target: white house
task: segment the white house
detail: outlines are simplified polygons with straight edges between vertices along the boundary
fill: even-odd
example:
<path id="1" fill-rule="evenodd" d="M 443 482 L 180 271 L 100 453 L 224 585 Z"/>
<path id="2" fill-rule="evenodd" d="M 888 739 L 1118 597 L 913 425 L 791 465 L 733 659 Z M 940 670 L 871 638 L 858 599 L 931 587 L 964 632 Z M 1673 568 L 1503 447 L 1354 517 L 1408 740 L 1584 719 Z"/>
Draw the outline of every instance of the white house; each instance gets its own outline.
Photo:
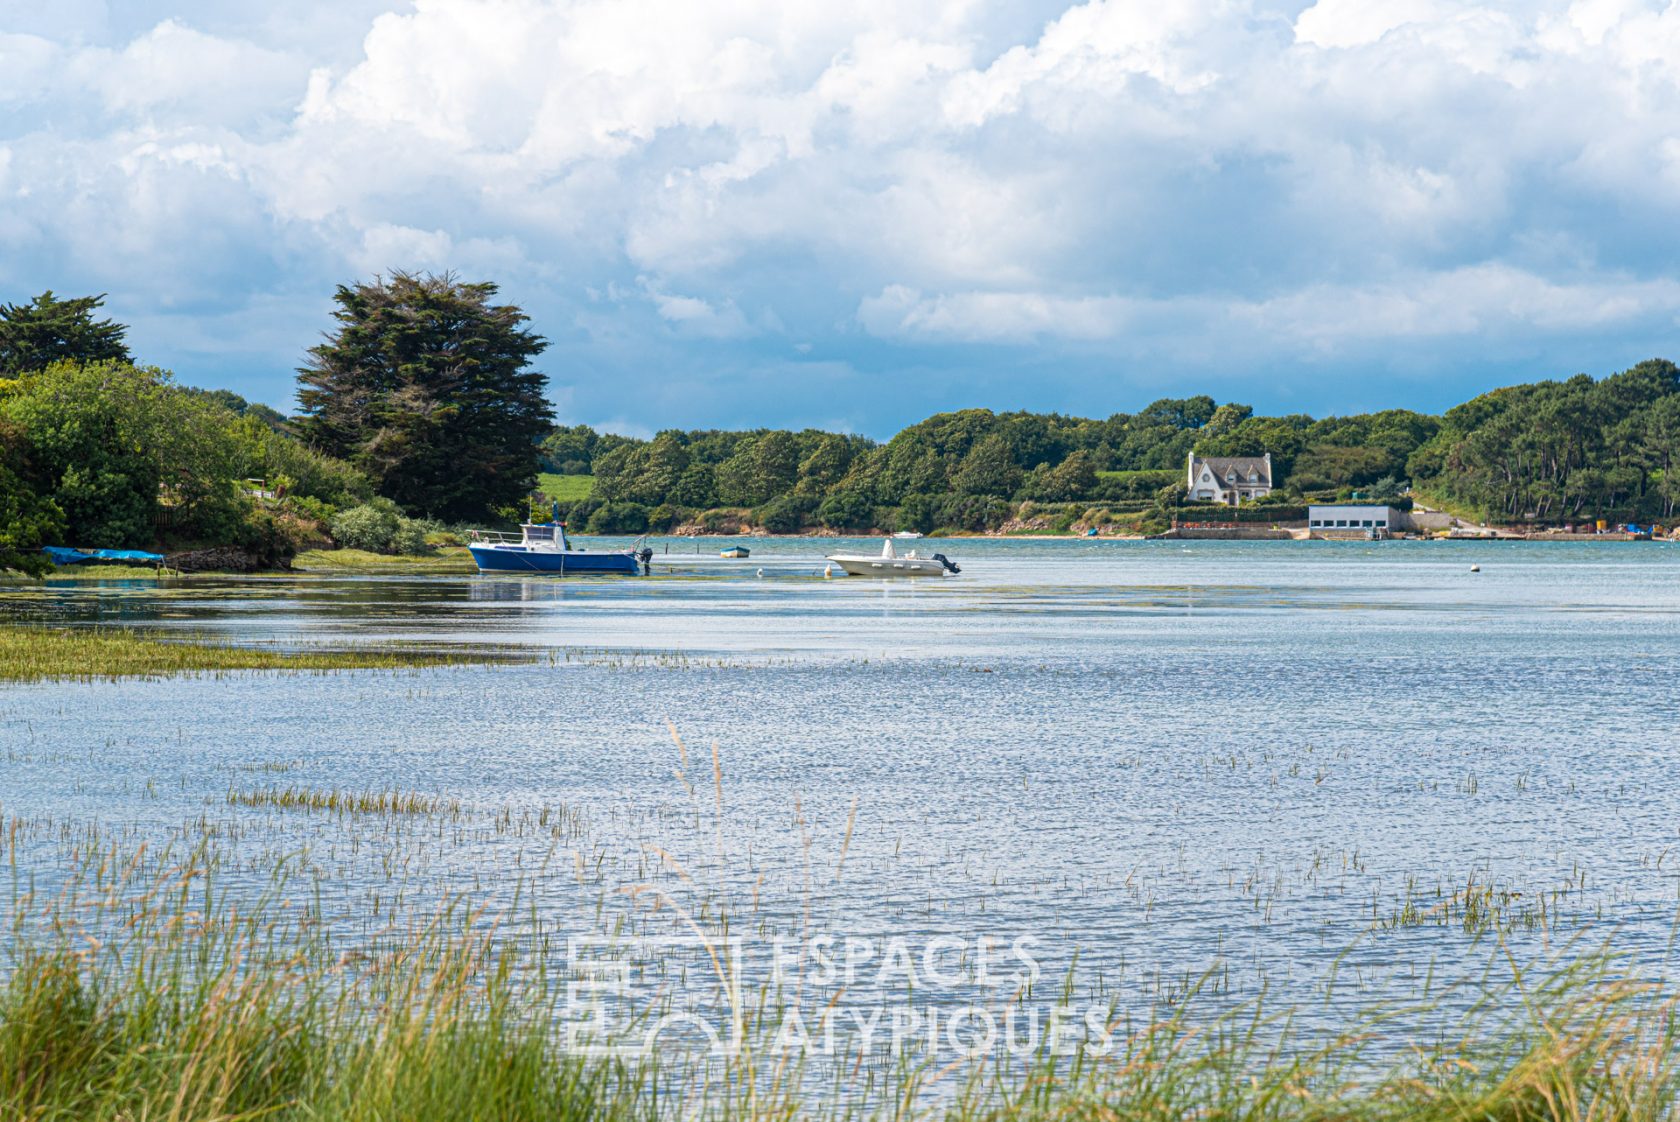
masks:
<path id="1" fill-rule="evenodd" d="M 1308 509 L 1309 530 L 1315 531 L 1384 530 L 1391 532 L 1402 527 L 1401 513 L 1386 505 L 1350 504 L 1333 504 L 1329 505 L 1310 505 Z"/>
<path id="2" fill-rule="evenodd" d="M 1229 505 L 1235 505 L 1263 497 L 1274 488 L 1270 453 L 1257 457 L 1200 457 L 1191 452 L 1188 456 L 1188 499 L 1195 502 L 1214 502 Z"/>

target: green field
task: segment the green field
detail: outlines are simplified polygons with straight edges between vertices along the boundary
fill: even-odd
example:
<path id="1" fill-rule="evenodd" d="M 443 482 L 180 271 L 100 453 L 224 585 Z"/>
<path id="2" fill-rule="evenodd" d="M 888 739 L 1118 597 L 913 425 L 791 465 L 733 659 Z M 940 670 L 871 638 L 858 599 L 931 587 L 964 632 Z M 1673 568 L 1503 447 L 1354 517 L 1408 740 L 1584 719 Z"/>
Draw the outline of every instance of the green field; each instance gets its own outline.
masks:
<path id="1" fill-rule="evenodd" d="M 538 488 L 552 500 L 562 502 L 575 502 L 589 497 L 593 488 L 593 477 L 589 475 L 562 475 L 549 473 L 539 475 Z"/>

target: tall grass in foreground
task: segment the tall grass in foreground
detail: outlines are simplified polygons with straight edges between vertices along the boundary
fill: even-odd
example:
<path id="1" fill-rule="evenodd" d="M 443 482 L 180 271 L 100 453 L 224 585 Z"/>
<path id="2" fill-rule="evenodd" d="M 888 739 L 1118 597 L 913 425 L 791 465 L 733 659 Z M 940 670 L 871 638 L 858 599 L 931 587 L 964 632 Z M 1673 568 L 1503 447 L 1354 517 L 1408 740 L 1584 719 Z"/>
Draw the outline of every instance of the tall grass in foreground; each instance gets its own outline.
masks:
<path id="1" fill-rule="evenodd" d="M 37 897 L 17 867 L 13 842 L 14 913 L 0 968 L 0 1119 L 391 1122 L 408 1119 L 493 1120 L 930 1117 L 979 1122 L 1049 1119 L 1134 1120 L 1634 1120 L 1675 1118 L 1677 1040 L 1672 996 L 1621 974 L 1614 956 L 1587 952 L 1532 978 L 1514 965 L 1442 1034 L 1406 1042 L 1402 1025 L 1419 1023 L 1416 1009 L 1373 1012 L 1333 1035 L 1295 1036 L 1285 1016 L 1252 1004 L 1203 1020 L 1192 1001 L 1169 1016 L 1122 1032 L 1108 1058 L 1043 1057 L 1020 1066 L 940 1071 L 915 1062 L 869 1061 L 870 1100 L 847 1094 L 865 1076 L 857 1069 L 821 1094 L 759 1039 L 714 1079 L 674 1057 L 655 1062 L 563 1054 L 553 1027 L 565 987 L 519 939 L 500 937 L 494 918 L 458 899 L 423 922 L 365 933 L 352 944 L 333 943 L 317 907 L 281 879 L 256 900 L 226 892 L 208 843 L 189 853 L 120 855 L 113 847 L 84 847 L 61 889 Z"/>
<path id="2" fill-rule="evenodd" d="M 322 672 L 355 669 L 394 669 L 496 660 L 484 654 L 431 653 L 371 648 L 292 651 L 160 638 L 121 628 L 64 629 L 0 624 L 0 681 L 35 681 L 51 679 L 92 680 L 125 677 L 158 677 L 179 674 L 258 670 Z"/>

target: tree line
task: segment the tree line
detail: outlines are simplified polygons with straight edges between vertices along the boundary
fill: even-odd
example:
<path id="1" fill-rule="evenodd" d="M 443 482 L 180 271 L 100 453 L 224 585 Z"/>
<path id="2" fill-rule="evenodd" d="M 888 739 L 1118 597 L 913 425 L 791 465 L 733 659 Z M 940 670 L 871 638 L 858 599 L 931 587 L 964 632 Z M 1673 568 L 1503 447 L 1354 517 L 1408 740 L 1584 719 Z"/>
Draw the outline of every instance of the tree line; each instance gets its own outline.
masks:
<path id="1" fill-rule="evenodd" d="M 568 507 L 570 518 L 607 533 L 721 522 L 719 510 L 737 509 L 748 523 L 779 533 L 817 526 L 840 530 L 994 529 L 1019 513 L 1023 504 L 1070 504 L 1133 513 L 1146 530 L 1174 516 L 1212 516 L 1185 501 L 1186 455 L 1272 456 L 1275 490 L 1261 505 L 1279 508 L 1338 498 L 1394 499 L 1410 489 L 1498 521 L 1546 523 L 1591 517 L 1644 522 L 1670 519 L 1680 498 L 1680 383 L 1673 363 L 1658 358 L 1598 381 L 1586 376 L 1495 390 L 1438 416 L 1400 409 L 1344 417 L 1265 416 L 1240 403 L 1218 403 L 1208 396 L 1158 400 L 1138 412 L 1100 418 L 973 409 L 937 414 L 883 442 L 816 430 L 662 431 L 649 441 L 599 433 L 582 425 L 556 429 L 543 443 L 544 467 L 556 473 L 593 475 L 593 493 Z"/>
<path id="2" fill-rule="evenodd" d="M 1318 498 L 1397 496 L 1406 489 L 1507 522 L 1672 520 L 1680 494 L 1680 373 L 1660 358 L 1599 380 L 1583 376 L 1496 389 L 1437 416 L 1401 409 L 1344 417 L 1268 416 L 1200 394 L 1102 418 L 969 409 L 937 414 L 885 440 L 817 430 L 665 430 L 646 440 L 555 423 L 537 360 L 547 346 L 518 306 L 498 302 L 496 285 L 401 273 L 337 288 L 330 328 L 298 368 L 297 414 L 288 416 L 225 390 L 196 390 L 131 355 L 125 326 L 101 315 L 102 297 L 40 297 L 0 307 L 0 567 L 42 572 L 41 543 L 130 548 L 234 544 L 273 564 L 314 543 L 415 551 L 452 526 L 527 518 L 540 472 L 590 477 L 592 492 L 565 510 L 575 529 L 617 533 L 751 525 L 771 530 L 994 530 L 1032 504 L 1157 527 L 1173 516 L 1197 516 L 1183 489 L 1185 455 L 1272 455 L 1275 491 L 1263 504 L 1278 510 Z"/>
<path id="3" fill-rule="evenodd" d="M 284 565 L 301 547 L 333 543 L 383 550 L 424 548 L 426 536 L 462 521 L 504 521 L 522 516 L 539 467 L 539 443 L 553 428 L 544 375 L 529 366 L 546 345 L 519 308 L 495 302 L 496 286 L 441 276 L 399 274 L 337 289 L 333 327 L 298 369 L 298 414 L 290 417 L 232 393 L 183 387 L 165 370 L 139 363 L 129 350 L 126 326 L 99 315 L 104 297 L 58 298 L 50 291 L 22 304 L 0 304 L 0 567 L 37 573 L 47 570 L 41 544 L 176 550 L 231 544 L 247 551 L 259 566 Z"/>

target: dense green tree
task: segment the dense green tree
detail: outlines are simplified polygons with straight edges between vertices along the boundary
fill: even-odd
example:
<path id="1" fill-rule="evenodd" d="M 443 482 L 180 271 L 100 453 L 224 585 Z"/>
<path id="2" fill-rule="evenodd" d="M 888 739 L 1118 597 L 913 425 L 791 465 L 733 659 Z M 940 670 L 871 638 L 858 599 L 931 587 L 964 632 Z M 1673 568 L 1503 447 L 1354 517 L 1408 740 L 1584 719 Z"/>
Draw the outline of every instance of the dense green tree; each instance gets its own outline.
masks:
<path id="1" fill-rule="evenodd" d="M 1663 470 L 1654 461 L 1653 428 L 1660 432 L 1672 400 L 1680 390 L 1680 372 L 1666 360 L 1652 360 L 1598 382 L 1582 374 L 1562 382 L 1541 382 L 1495 390 L 1446 412 L 1434 437 L 1411 454 L 1407 462 L 1414 482 L 1441 497 L 1477 508 L 1489 516 L 1510 520 L 1647 519 L 1672 514 L 1660 476 L 1653 485 L 1652 474 Z"/>
<path id="2" fill-rule="evenodd" d="M 66 519 L 66 535 L 72 544 L 109 548 L 140 548 L 156 541 L 159 507 L 167 505 L 172 512 L 170 528 L 181 536 L 228 540 L 244 517 L 245 503 L 238 492 L 240 453 L 230 431 L 233 416 L 207 399 L 175 388 L 166 372 L 111 362 L 80 365 L 65 362 L 24 375 L 0 400 L 0 420 L 8 421 L 27 437 L 37 472 Z"/>
<path id="3" fill-rule="evenodd" d="M 539 443 L 550 431 L 552 411 L 544 396 L 545 376 L 528 368 L 547 343 L 523 326 L 529 319 L 517 306 L 492 304 L 497 285 L 461 282 L 454 277 L 398 273 L 388 278 L 339 288 L 335 294 L 337 328 L 300 369 L 300 431 L 315 447 L 355 465 L 372 479 L 379 493 L 414 511 L 445 519 L 478 518 L 518 504 L 533 484 L 541 459 Z"/>
<path id="4" fill-rule="evenodd" d="M 96 320 L 94 313 L 103 305 L 104 295 L 59 300 L 49 289 L 27 304 L 0 304 L 0 377 L 13 378 L 26 371 L 40 370 L 62 360 L 75 363 L 128 362 L 132 359 L 124 340 L 126 327 L 110 319 Z"/>
<path id="5" fill-rule="evenodd" d="M 242 418 L 247 418 L 277 433 L 290 433 L 286 418 L 276 410 L 264 404 L 250 402 L 239 394 L 225 389 L 199 389 L 191 387 L 180 387 L 186 392 L 196 394 Z"/>
<path id="6" fill-rule="evenodd" d="M 238 460 L 236 474 L 239 479 L 261 479 L 270 492 L 283 496 L 311 497 L 336 508 L 364 503 L 372 496 L 372 487 L 365 475 L 347 463 L 317 451 L 273 428 L 262 415 L 248 411 L 228 425 Z"/>
<path id="7" fill-rule="evenodd" d="M 797 489 L 802 495 L 824 495 L 845 476 L 855 457 L 854 445 L 844 437 L 837 434 L 823 434 L 812 449 L 799 464 Z"/>
<path id="8" fill-rule="evenodd" d="M 546 471 L 571 475 L 591 473 L 593 457 L 601 438 L 589 425 L 555 427 L 541 443 L 541 466 Z"/>
<path id="9" fill-rule="evenodd" d="M 0 421 L 0 570 L 20 571 L 33 576 L 43 575 L 51 569 L 51 561 L 40 551 L 43 545 L 60 544 L 65 525 L 63 515 L 34 472 L 26 440 L 15 426 Z"/>
<path id="10" fill-rule="evenodd" d="M 981 439 L 973 445 L 952 477 L 952 486 L 959 494 L 1008 497 L 1019 487 L 1023 474 L 1016 462 L 1006 438 L 1001 433 L 994 433 Z"/>

